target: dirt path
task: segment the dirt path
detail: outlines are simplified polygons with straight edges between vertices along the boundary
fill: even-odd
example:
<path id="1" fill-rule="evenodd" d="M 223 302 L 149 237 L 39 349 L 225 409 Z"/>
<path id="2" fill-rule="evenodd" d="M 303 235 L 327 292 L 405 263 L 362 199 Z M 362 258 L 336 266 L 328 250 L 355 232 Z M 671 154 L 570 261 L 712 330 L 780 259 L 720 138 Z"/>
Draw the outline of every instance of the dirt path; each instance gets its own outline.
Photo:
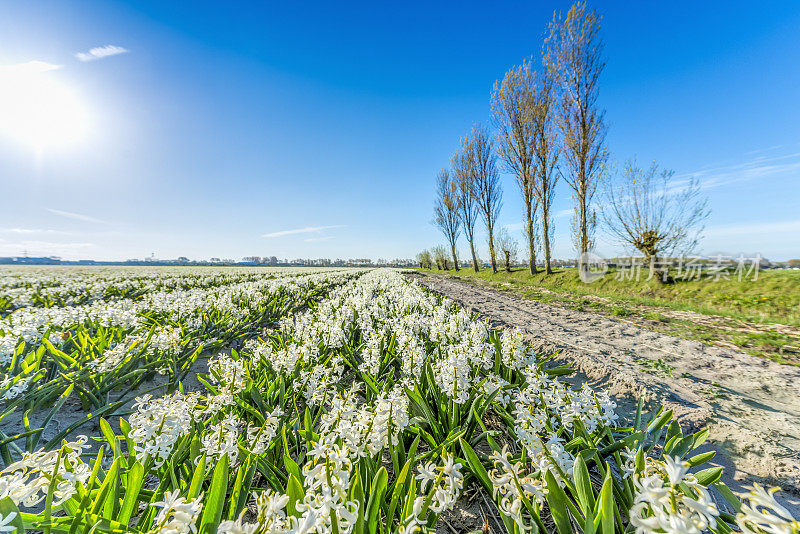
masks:
<path id="1" fill-rule="evenodd" d="M 429 274 L 408 275 L 435 291 L 478 313 L 495 324 L 523 329 L 530 334 L 532 342 L 543 350 L 561 349 L 559 358 L 575 367 L 592 385 L 604 387 L 618 398 L 624 410 L 632 407 L 634 398 L 644 395 L 673 409 L 685 428 L 695 429 L 708 424 L 715 446 L 728 458 L 719 458 L 719 464 L 725 466 L 726 478 L 734 490 L 744 491 L 744 484 L 758 482 L 780 486 L 795 495 L 785 495 L 796 516 L 800 516 L 800 368 L 778 364 L 769 360 L 731 350 L 654 332 L 588 312 L 572 310 L 518 297 L 499 291 L 478 287 L 446 276 Z"/>

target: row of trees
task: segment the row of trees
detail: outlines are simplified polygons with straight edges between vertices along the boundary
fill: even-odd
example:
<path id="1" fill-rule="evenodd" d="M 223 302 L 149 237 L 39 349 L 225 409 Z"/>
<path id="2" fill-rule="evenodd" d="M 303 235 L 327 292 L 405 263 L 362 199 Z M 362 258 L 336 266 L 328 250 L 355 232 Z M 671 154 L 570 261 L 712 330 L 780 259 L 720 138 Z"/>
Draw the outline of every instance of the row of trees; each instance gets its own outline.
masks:
<path id="1" fill-rule="evenodd" d="M 495 243 L 497 219 L 503 202 L 497 162 L 499 157 L 503 170 L 514 175 L 523 200 L 524 210 L 524 233 L 527 244 L 530 273 L 537 273 L 537 247 L 543 250 L 545 271 L 551 274 L 552 226 L 552 206 L 556 184 L 562 175 L 572 189 L 575 202 L 574 233 L 577 248 L 582 253 L 590 251 L 596 218 L 590 207 L 606 157 L 604 112 L 597 107 L 598 81 L 604 66 L 602 54 L 603 44 L 599 35 L 600 17 L 583 3 L 576 3 L 564 17 L 557 13 L 549 25 L 539 62 L 530 59 L 511 69 L 494 86 L 491 97 L 491 115 L 495 133 L 493 137 L 479 124 L 461 142 L 461 147 L 452 157 L 449 168 L 439 172 L 434 222 L 442 231 L 450 244 L 453 262 L 457 267 L 456 242 L 462 229 L 470 246 L 474 270 L 478 270 L 474 241 L 475 224 L 479 217 L 485 225 L 492 271 L 496 273 L 498 264 Z"/>
<path id="2" fill-rule="evenodd" d="M 655 164 L 645 171 L 629 160 L 616 184 L 602 178 L 609 175 L 605 112 L 598 104 L 599 80 L 605 65 L 599 15 L 587 9 L 585 2 L 577 2 L 565 15 L 555 14 L 547 29 L 539 60 L 529 59 L 511 69 L 494 85 L 491 97 L 491 118 L 494 136 L 481 125 L 475 126 L 452 157 L 449 166 L 438 173 L 434 222 L 447 238 L 454 266 L 458 270 L 456 244 L 462 230 L 469 244 L 474 271 L 479 270 L 474 240 L 476 222 L 480 219 L 485 225 L 492 271 L 497 273 L 496 232 L 502 197 L 498 166 L 515 177 L 524 204 L 524 229 L 531 275 L 537 272 L 537 249 L 543 252 L 544 272 L 551 274 L 553 217 L 552 208 L 557 183 L 562 177 L 571 190 L 573 201 L 572 235 L 581 271 L 587 268 L 585 258 L 593 246 L 598 217 L 592 206 L 599 185 L 603 182 L 605 191 L 603 218 L 611 234 L 642 252 L 655 271 L 658 257 L 681 246 L 691 248 L 697 241 L 702 222 L 709 214 L 698 183 L 691 179 L 675 187 L 669 183 L 674 173 L 660 169 Z M 507 245 L 503 250 L 506 269 L 509 263 Z"/>

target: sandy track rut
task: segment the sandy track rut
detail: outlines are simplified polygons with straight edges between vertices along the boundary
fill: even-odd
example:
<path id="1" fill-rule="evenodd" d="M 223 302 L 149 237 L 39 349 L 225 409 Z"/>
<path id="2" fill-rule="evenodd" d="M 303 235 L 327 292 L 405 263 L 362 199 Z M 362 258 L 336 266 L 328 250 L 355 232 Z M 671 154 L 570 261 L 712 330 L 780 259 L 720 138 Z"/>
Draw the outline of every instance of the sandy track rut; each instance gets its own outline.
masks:
<path id="1" fill-rule="evenodd" d="M 560 349 L 559 359 L 573 366 L 594 385 L 605 387 L 620 400 L 623 410 L 631 408 L 634 398 L 643 394 L 670 407 L 685 426 L 694 429 L 707 425 L 711 428 L 711 438 L 733 463 L 720 459 L 726 468 L 726 479 L 736 486 L 755 481 L 782 486 L 787 491 L 800 495 L 800 368 L 778 364 L 769 360 L 727 349 L 658 333 L 588 312 L 578 311 L 521 298 L 505 292 L 478 287 L 450 277 L 428 274 L 415 274 L 409 276 L 496 324 L 519 328 L 529 333 L 532 342 L 543 350 Z"/>

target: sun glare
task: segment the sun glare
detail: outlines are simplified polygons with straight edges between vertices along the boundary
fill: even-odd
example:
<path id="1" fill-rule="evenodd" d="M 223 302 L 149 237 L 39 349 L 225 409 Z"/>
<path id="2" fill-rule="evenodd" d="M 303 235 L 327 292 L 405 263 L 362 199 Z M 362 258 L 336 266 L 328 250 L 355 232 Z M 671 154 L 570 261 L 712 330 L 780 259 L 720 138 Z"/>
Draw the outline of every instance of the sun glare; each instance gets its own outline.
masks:
<path id="1" fill-rule="evenodd" d="M 22 65 L 0 67 L 0 135 L 31 146 L 38 150 L 62 147 L 75 143 L 84 138 L 87 132 L 87 115 L 85 107 L 76 93 L 65 84 L 56 79 L 53 71 L 56 67 L 36 62 L 32 62 Z"/>

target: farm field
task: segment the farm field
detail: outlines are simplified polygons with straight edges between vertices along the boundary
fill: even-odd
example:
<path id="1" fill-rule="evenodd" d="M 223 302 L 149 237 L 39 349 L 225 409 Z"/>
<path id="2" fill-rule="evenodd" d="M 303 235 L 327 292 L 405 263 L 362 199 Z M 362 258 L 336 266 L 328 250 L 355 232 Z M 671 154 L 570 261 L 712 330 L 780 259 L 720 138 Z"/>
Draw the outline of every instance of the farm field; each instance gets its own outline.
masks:
<path id="1" fill-rule="evenodd" d="M 621 416 L 608 392 L 565 381 L 573 370 L 554 364 L 550 354 L 533 352 L 520 330 L 496 330 L 457 305 L 390 270 L 160 269 L 42 269 L 0 270 L 0 433 L 0 529 L 38 532 L 245 533 L 263 532 L 404 533 L 423 531 L 545 532 L 704 531 L 796 532 L 800 525 L 760 486 L 740 501 L 721 480 L 723 468 L 711 466 L 707 429 L 685 434 L 670 410 L 637 408 L 631 417 Z"/>
<path id="2" fill-rule="evenodd" d="M 449 270 L 447 274 L 478 285 L 511 292 L 519 296 L 580 311 L 588 311 L 687 339 L 697 340 L 769 358 L 781 363 L 800 365 L 800 272 L 785 270 L 761 270 L 757 280 L 737 280 L 735 275 L 719 280 L 706 279 L 689 281 L 677 280 L 672 284 L 659 284 L 652 282 L 618 279 L 613 271 L 591 284 L 582 283 L 575 269 L 559 269 L 553 275 L 531 274 L 525 269 L 516 268 L 510 273 L 503 271 L 493 274 L 489 268 L 476 273 L 471 269 L 463 268 L 459 271 Z"/>

